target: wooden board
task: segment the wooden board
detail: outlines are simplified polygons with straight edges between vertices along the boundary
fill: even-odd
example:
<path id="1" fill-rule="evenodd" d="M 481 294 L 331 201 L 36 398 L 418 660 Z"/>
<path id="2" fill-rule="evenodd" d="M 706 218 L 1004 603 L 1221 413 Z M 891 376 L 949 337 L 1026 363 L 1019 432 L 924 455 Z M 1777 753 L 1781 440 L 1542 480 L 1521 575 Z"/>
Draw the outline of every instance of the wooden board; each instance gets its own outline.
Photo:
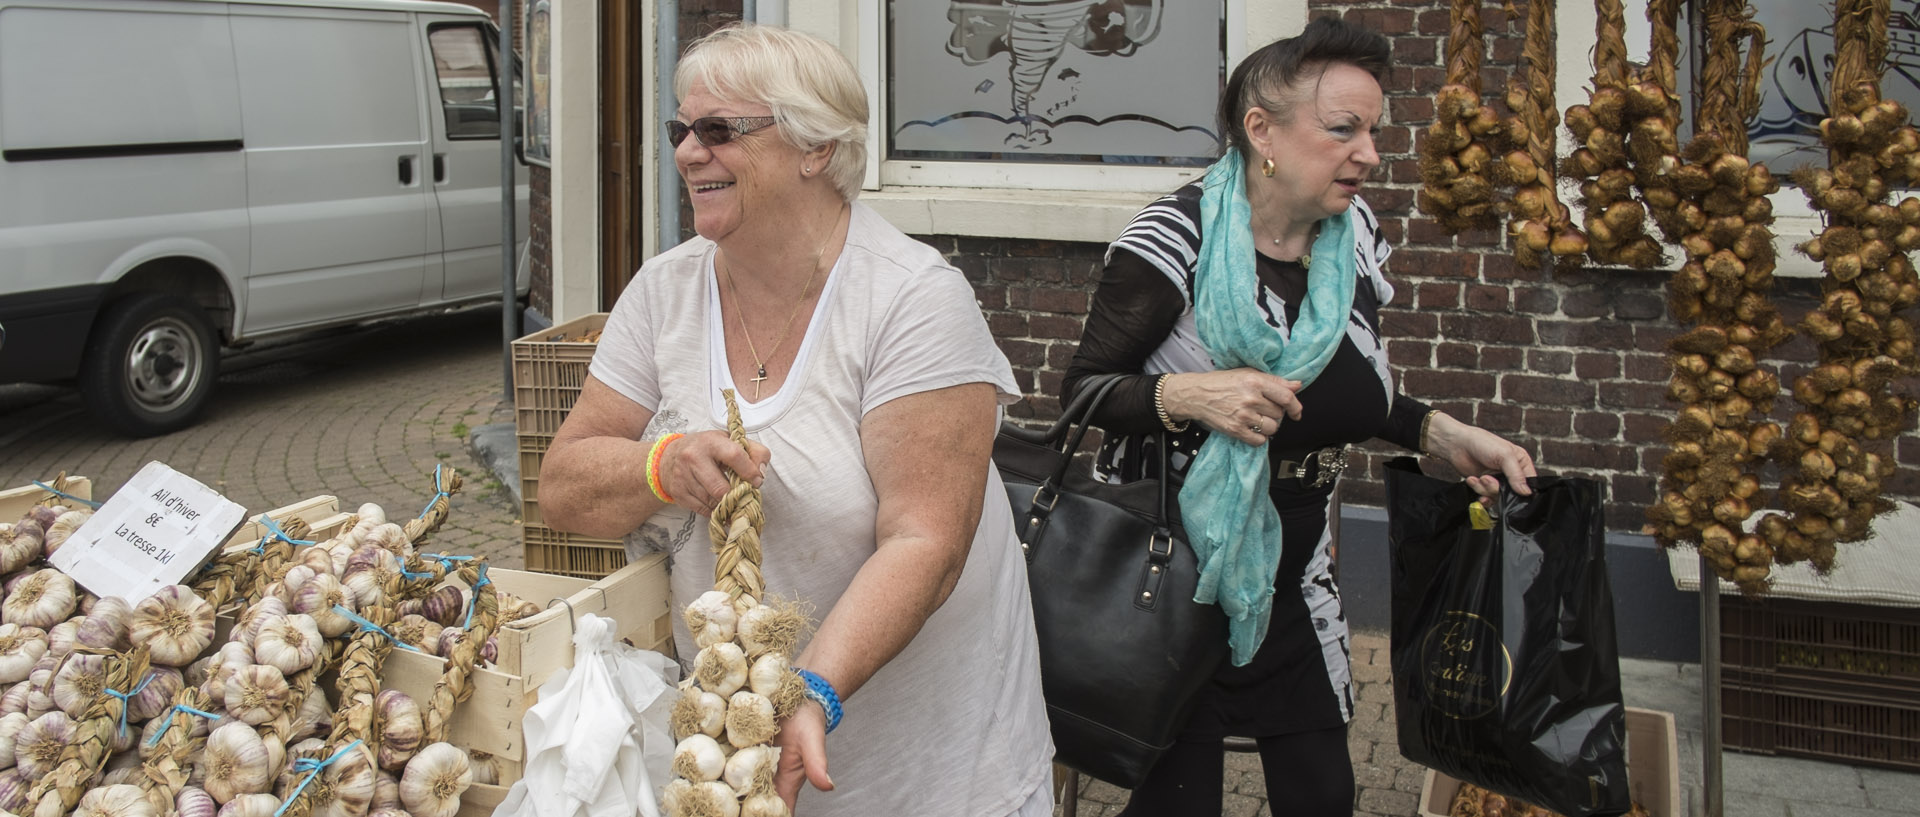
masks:
<path id="1" fill-rule="evenodd" d="M 32 484 L 0 491 L 0 523 L 13 524 L 31 508 L 50 496 L 48 492 Z M 75 496 L 92 500 L 91 481 L 88 477 L 68 477 L 68 484 L 65 491 Z"/>

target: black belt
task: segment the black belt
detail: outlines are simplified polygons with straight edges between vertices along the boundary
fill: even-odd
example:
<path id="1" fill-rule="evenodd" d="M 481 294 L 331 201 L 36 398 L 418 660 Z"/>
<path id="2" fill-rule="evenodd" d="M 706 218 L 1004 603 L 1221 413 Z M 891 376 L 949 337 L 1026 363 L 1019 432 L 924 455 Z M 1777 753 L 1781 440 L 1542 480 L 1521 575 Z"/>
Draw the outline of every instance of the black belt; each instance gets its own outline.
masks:
<path id="1" fill-rule="evenodd" d="M 1328 447 L 1308 452 L 1295 459 L 1281 459 L 1274 464 L 1272 479 L 1299 479 L 1306 487 L 1317 488 L 1326 486 L 1336 482 L 1348 465 L 1348 446 L 1342 445 Z"/>

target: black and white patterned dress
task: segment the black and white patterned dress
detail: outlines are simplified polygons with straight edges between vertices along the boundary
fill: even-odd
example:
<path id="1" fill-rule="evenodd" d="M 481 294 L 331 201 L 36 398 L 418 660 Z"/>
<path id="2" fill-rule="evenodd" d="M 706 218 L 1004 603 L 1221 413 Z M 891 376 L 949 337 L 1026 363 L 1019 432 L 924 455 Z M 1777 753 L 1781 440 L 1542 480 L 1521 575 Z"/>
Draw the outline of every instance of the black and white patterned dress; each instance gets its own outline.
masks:
<path id="1" fill-rule="evenodd" d="M 1147 475 L 1155 459 L 1146 448 L 1159 426 L 1152 399 L 1153 374 L 1217 369 L 1199 340 L 1193 312 L 1194 274 L 1200 246 L 1200 187 L 1192 183 L 1144 208 L 1110 247 L 1080 345 L 1064 382 L 1068 398 L 1086 375 L 1114 372 L 1142 373 L 1116 387 L 1094 419 L 1108 434 L 1095 467 L 1108 480 L 1127 481 Z M 1354 707 L 1345 618 L 1334 579 L 1328 517 L 1334 484 L 1312 485 L 1314 472 L 1305 479 L 1275 477 L 1269 494 L 1281 518 L 1283 539 L 1270 632 L 1247 667 L 1223 666 L 1198 705 L 1185 739 L 1199 740 L 1231 735 L 1258 737 L 1332 728 L 1351 720 Z M 1355 198 L 1352 210 L 1358 280 L 1345 339 L 1318 379 L 1298 393 L 1304 411 L 1300 420 L 1285 420 L 1268 444 L 1271 462 L 1300 461 L 1311 451 L 1379 438 L 1413 449 L 1428 407 L 1397 392 L 1379 331 L 1377 311 L 1394 293 L 1380 270 L 1390 251 L 1367 205 Z M 1289 333 L 1307 288 L 1305 267 L 1257 255 L 1259 291 L 1246 293 L 1247 306 L 1284 337 Z M 1197 422 L 1171 439 L 1169 466 L 1177 480 L 1209 432 Z"/>

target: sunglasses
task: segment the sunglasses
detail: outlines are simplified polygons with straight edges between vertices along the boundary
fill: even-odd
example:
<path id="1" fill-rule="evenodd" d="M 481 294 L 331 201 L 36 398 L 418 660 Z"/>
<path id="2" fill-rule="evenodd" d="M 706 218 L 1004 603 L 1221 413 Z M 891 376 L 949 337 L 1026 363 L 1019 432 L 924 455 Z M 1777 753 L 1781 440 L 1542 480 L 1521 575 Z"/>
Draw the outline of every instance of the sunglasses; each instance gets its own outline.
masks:
<path id="1" fill-rule="evenodd" d="M 746 135 L 774 124 L 778 120 L 771 116 L 758 117 L 705 117 L 694 120 L 691 124 L 669 119 L 665 123 L 670 144 L 677 149 L 690 133 L 705 147 L 715 147 L 729 143 L 738 137 Z"/>

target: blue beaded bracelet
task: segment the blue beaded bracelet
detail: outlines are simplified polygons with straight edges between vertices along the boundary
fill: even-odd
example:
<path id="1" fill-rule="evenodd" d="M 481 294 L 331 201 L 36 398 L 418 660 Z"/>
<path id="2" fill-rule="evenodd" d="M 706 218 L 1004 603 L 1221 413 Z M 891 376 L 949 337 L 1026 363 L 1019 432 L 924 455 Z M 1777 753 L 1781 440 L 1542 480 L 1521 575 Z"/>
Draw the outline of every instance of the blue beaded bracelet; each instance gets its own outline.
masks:
<path id="1" fill-rule="evenodd" d="M 794 670 L 806 683 L 805 697 L 822 705 L 827 717 L 826 732 L 830 734 L 840 723 L 843 713 L 842 705 L 839 696 L 830 683 L 817 674 L 806 669 L 795 667 Z"/>

